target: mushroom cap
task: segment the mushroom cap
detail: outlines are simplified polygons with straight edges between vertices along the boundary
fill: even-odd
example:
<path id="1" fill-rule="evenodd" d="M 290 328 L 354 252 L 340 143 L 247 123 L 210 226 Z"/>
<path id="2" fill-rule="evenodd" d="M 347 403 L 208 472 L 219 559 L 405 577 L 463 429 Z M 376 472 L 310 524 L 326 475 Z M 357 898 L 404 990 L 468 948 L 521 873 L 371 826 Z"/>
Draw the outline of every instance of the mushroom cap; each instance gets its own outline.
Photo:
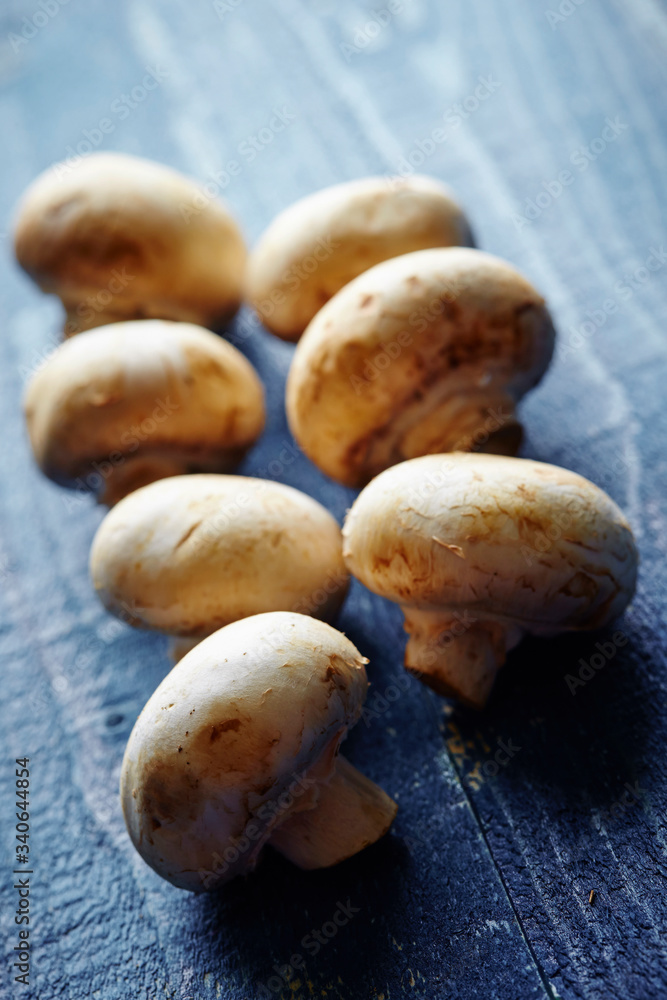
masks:
<path id="1" fill-rule="evenodd" d="M 333 772 L 338 745 L 359 717 L 367 689 L 365 661 L 353 644 L 332 627 L 303 615 L 275 611 L 235 622 L 206 639 L 174 667 L 147 703 L 132 730 L 122 766 L 121 799 L 129 836 L 145 861 L 172 884 L 195 892 L 205 889 L 207 876 L 220 873 L 217 885 L 252 868 L 272 829 L 295 811 L 316 805 L 316 779 L 325 782 Z"/>
<path id="2" fill-rule="evenodd" d="M 449 188 L 432 178 L 414 176 L 407 178 L 370 177 L 327 187 L 296 202 L 280 213 L 267 228 L 249 257 L 245 283 L 247 297 L 271 331 L 286 340 L 297 340 L 317 311 L 341 288 L 370 267 L 389 258 L 424 248 L 472 244 L 472 236 L 465 216 Z M 310 267 L 311 257 L 316 266 Z"/>
<path id="3" fill-rule="evenodd" d="M 112 324 L 62 343 L 34 375 L 26 390 L 24 404 L 29 434 L 36 461 L 45 474 L 57 482 L 71 486 L 87 476 L 102 478 L 103 463 L 115 468 L 148 457 L 158 460 L 174 460 L 178 472 L 193 468 L 233 468 L 264 427 L 263 387 L 253 367 L 235 347 L 207 330 L 190 324 L 143 320 Z"/>
<path id="4" fill-rule="evenodd" d="M 490 406 L 511 405 L 540 380 L 552 357 L 555 332 L 543 298 L 521 274 L 497 257 L 471 248 L 444 248 L 418 251 L 377 264 L 340 290 L 316 315 L 297 346 L 289 374 L 286 397 L 288 420 L 298 443 L 315 464 L 334 479 L 351 486 L 361 485 L 390 465 L 423 454 L 464 449 L 457 439 L 455 419 L 460 408 L 471 407 L 476 420 L 468 430 L 479 428 Z"/>
<path id="5" fill-rule="evenodd" d="M 160 480 L 129 495 L 108 513 L 94 538 L 90 562 L 93 585 L 105 607 L 131 624 L 180 636 L 202 637 L 235 620 L 268 611 L 304 611 L 319 618 L 331 617 L 343 601 L 349 580 L 342 556 L 342 540 L 339 526 L 330 513 L 311 497 L 284 484 L 246 477 L 215 475 L 192 475 Z"/>
<path id="6" fill-rule="evenodd" d="M 27 190 L 19 206 L 15 226 L 15 249 L 17 260 L 43 291 L 58 294 L 69 313 L 68 334 L 116 320 L 136 318 L 163 318 L 211 325 L 230 317 L 239 307 L 246 252 L 240 230 L 226 208 L 189 179 L 164 165 L 119 153 L 96 153 L 72 163 L 57 164 L 40 175 Z"/>
<path id="7" fill-rule="evenodd" d="M 344 554 L 349 570 L 372 590 L 408 608 L 455 610 L 466 609 L 476 618 L 516 625 L 533 633 L 552 634 L 563 630 L 599 628 L 619 615 L 631 599 L 635 589 L 638 555 L 631 530 L 621 510 L 602 490 L 576 473 L 544 463 L 511 457 L 454 453 L 416 458 L 383 472 L 362 491 L 349 512 L 344 528 Z"/>

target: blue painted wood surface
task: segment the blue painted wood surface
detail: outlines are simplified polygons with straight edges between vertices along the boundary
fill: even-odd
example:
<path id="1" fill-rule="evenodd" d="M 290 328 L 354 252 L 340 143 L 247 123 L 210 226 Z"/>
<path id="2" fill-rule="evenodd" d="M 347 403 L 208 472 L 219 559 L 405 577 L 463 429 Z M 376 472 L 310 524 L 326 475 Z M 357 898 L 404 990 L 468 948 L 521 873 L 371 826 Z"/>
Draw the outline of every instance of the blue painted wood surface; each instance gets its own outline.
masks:
<path id="1" fill-rule="evenodd" d="M 359 3 L 343 0 L 69 2 L 33 31 L 37 2 L 12 0 L 0 10 L 0 133 L 3 143 L 0 375 L 0 654 L 3 666 L 1 717 L 2 997 L 238 999 L 274 994 L 287 997 L 642 1000 L 667 996 L 665 813 L 667 520 L 665 288 L 667 11 L 659 0 L 466 0 Z M 274 855 L 253 876 L 212 898 L 195 898 L 166 885 L 139 860 L 125 834 L 116 792 L 122 751 L 134 720 L 167 669 L 164 641 L 112 622 L 95 602 L 86 575 L 88 546 L 103 512 L 42 480 L 31 463 L 20 414 L 22 384 L 58 336 L 61 312 L 12 266 L 8 234 L 12 207 L 27 181 L 93 133 L 103 117 L 114 125 L 99 147 L 142 154 L 219 184 L 253 241 L 276 212 L 310 190 L 364 174 L 400 172 L 410 163 L 453 184 L 469 212 L 480 246 L 513 260 L 547 294 L 561 334 L 554 367 L 521 409 L 528 433 L 524 454 L 572 468 L 605 487 L 627 512 L 637 532 L 643 561 L 638 595 L 625 617 L 608 635 L 525 642 L 510 658 L 488 710 L 481 717 L 453 708 L 411 680 L 399 700 L 384 707 L 383 694 L 400 677 L 404 639 L 399 611 L 355 585 L 338 623 L 370 658 L 374 717 L 351 733 L 346 752 L 401 804 L 394 831 L 385 841 L 333 871 L 304 875 Z M 292 348 L 272 338 L 245 312 L 230 333 L 267 382 L 269 430 L 241 470 L 280 479 L 314 494 L 341 519 L 353 493 L 330 483 L 300 454 L 291 453 L 281 397 Z M 11 882 L 13 757 L 32 758 L 33 970 L 30 990 L 11 985 L 15 900 Z M 619 628 L 627 640 L 585 686 L 571 693 L 565 681 Z M 315 956 L 301 942 L 348 902 L 359 911 Z M 294 116 L 281 132 L 262 132 L 254 157 L 248 139 L 269 126 L 275 108 Z M 281 988 L 277 973 L 299 952 L 307 967 Z M 514 749 L 507 765 L 493 775 L 498 740 Z M 147 66 L 162 80 L 137 101 Z M 222 172 L 231 159 L 243 167 L 226 187 Z"/>

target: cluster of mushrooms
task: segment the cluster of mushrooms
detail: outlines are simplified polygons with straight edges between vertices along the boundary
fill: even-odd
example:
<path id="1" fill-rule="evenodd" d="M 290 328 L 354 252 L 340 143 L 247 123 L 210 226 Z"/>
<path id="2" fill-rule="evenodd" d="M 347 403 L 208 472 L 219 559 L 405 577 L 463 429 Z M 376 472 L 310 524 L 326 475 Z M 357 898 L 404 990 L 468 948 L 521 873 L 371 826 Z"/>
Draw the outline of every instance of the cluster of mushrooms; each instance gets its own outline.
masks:
<path id="1" fill-rule="evenodd" d="M 89 561 L 94 588 L 106 608 L 130 624 L 169 635 L 175 665 L 143 709 L 129 740 L 122 768 L 121 798 L 129 835 L 144 860 L 174 885 L 194 891 L 209 890 L 254 867 L 267 843 L 304 869 L 331 866 L 377 841 L 392 825 L 397 803 L 338 753 L 349 728 L 359 719 L 368 687 L 365 656 L 331 624 L 345 598 L 350 575 L 402 608 L 408 635 L 405 667 L 432 689 L 482 709 L 508 652 L 525 636 L 600 628 L 620 614 L 634 594 L 638 557 L 631 530 L 621 511 L 602 490 L 570 470 L 514 457 L 523 436 L 515 406 L 545 373 L 553 354 L 555 331 L 543 298 L 510 264 L 474 248 L 469 224 L 447 187 L 426 177 L 364 179 L 327 188 L 289 207 L 273 221 L 250 254 L 229 211 L 192 181 L 161 165 L 119 154 L 95 154 L 40 176 L 27 191 L 17 214 L 15 241 L 17 260 L 43 291 L 58 294 L 66 310 L 65 340 L 31 378 L 25 396 L 25 414 L 34 457 L 46 476 L 65 487 L 94 493 L 110 509 L 97 531 Z M 334 481 L 360 489 L 342 528 L 316 500 L 282 483 L 230 474 L 265 428 L 264 389 L 253 367 L 236 348 L 216 334 L 246 299 L 271 333 L 296 344 L 287 384 L 286 407 L 291 431 L 304 453 Z"/>

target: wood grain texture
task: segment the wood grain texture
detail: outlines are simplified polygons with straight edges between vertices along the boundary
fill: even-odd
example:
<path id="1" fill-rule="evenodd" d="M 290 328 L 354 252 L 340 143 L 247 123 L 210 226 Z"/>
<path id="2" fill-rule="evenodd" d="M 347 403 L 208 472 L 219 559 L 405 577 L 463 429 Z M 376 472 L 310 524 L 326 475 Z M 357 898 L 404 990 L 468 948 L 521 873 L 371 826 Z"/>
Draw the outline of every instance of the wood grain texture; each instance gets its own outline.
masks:
<path id="1" fill-rule="evenodd" d="M 333 0 L 128 1 L 109 4 L 71 0 L 23 42 L 38 4 L 14 0 L 0 11 L 0 133 L 3 143 L 0 375 L 0 614 L 2 782 L 1 997 L 238 999 L 264 996 L 262 985 L 285 997 L 388 998 L 644 1000 L 667 995 L 665 811 L 667 520 L 665 285 L 667 12 L 658 0 L 585 0 L 577 5 L 547 0 L 404 0 L 398 14 L 377 14 L 389 5 Z M 454 709 L 411 680 L 397 701 L 380 700 L 401 676 L 403 637 L 399 611 L 355 585 L 338 623 L 371 659 L 373 715 L 349 736 L 347 754 L 400 802 L 395 831 L 379 845 L 331 872 L 301 874 L 276 856 L 214 898 L 193 898 L 165 884 L 139 860 L 125 834 L 117 797 L 119 762 L 134 720 L 167 669 L 164 642 L 111 621 L 96 603 L 87 580 L 87 552 L 102 511 L 43 481 L 31 463 L 20 413 L 22 384 L 59 335 L 60 307 L 39 295 L 12 264 L 8 235 L 13 204 L 32 176 L 76 147 L 104 116 L 115 126 L 100 146 L 156 158 L 205 180 L 215 176 L 252 242 L 278 210 L 318 187 L 370 173 L 395 173 L 411 162 L 454 186 L 470 214 L 479 246 L 509 258 L 544 290 L 559 326 L 560 347 L 553 369 L 521 408 L 528 434 L 523 454 L 570 467 L 603 486 L 627 510 L 643 554 L 639 591 L 631 609 L 609 635 L 524 642 L 503 672 L 489 710 L 480 717 Z M 292 347 L 270 337 L 244 312 L 229 335 L 255 364 L 268 387 L 269 431 L 243 464 L 242 472 L 278 478 L 318 497 L 340 519 L 354 494 L 325 480 L 291 445 L 281 400 Z M 34 867 L 33 986 L 11 984 L 14 897 L 11 888 L 13 757 L 31 756 Z M 587 684 L 572 695 L 565 679 L 619 628 L 628 641 Z M 300 942 L 347 901 L 359 911 L 316 956 Z M 148 67 L 165 79 L 125 115 L 119 109 Z M 247 140 L 269 126 L 275 108 L 295 116 L 251 157 Z M 274 975 L 299 952 L 308 970 L 280 989 Z M 232 158 L 243 167 L 226 188 L 221 173 Z M 499 741 L 512 752 L 494 774 Z"/>

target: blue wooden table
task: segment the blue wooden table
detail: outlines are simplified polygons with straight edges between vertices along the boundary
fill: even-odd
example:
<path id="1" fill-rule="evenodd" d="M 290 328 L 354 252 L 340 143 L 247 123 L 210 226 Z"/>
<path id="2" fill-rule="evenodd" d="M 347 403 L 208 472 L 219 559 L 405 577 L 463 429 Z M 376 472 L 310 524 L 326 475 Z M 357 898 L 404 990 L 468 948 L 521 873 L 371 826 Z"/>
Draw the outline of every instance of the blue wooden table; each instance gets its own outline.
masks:
<path id="1" fill-rule="evenodd" d="M 450 998 L 458 1000 L 651 1000 L 667 996 L 667 861 L 666 853 L 667 636 L 667 346 L 665 337 L 667 266 L 667 8 L 661 0 L 227 0 L 5 1 L 0 12 L 0 133 L 2 140 L 0 315 L 0 455 L 1 857 L 2 998 L 179 998 Z M 315 188 L 363 175 L 423 171 L 452 183 L 471 217 L 479 246 L 512 260 L 545 292 L 557 321 L 561 343 L 551 371 L 521 409 L 528 432 L 523 454 L 574 469 L 606 488 L 630 516 L 643 561 L 638 594 L 623 620 L 605 635 L 526 642 L 511 655 L 487 712 L 479 716 L 451 707 L 411 679 L 393 703 L 383 693 L 402 676 L 403 635 L 399 610 L 355 585 L 338 623 L 370 658 L 372 715 L 352 733 L 345 752 L 400 802 L 392 835 L 336 870 L 305 874 L 273 855 L 250 877 L 211 897 L 192 897 L 165 884 L 138 858 L 125 833 L 116 791 L 123 748 L 140 709 L 167 670 L 164 641 L 111 620 L 96 602 L 87 578 L 87 549 L 104 511 L 44 481 L 31 463 L 20 412 L 22 386 L 59 336 L 60 308 L 37 292 L 11 262 L 11 209 L 25 185 L 47 165 L 91 146 L 150 156 L 211 183 L 231 203 L 252 243 L 276 212 Z M 292 445 L 283 410 L 284 380 L 293 348 L 269 336 L 244 312 L 230 334 L 267 382 L 269 430 L 241 471 L 279 479 L 314 494 L 341 519 L 354 494 L 329 482 Z M 30 756 L 32 803 L 31 986 L 13 983 L 16 893 L 12 886 L 14 757 Z M 316 939 L 342 903 L 350 919 L 332 938 Z M 301 954 L 306 968 L 290 972 L 292 956 Z M 104 118 L 114 126 L 95 140 Z"/>

